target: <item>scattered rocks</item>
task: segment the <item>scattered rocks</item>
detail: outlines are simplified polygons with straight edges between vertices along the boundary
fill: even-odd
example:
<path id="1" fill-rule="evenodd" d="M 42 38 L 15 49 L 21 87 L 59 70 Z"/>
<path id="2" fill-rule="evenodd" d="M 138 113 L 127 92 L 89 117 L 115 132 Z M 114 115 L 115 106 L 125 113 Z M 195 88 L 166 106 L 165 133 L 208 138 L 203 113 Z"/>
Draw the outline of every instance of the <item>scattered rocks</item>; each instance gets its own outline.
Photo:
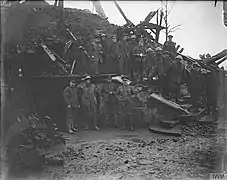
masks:
<path id="1" fill-rule="evenodd" d="M 142 176 L 142 179 L 151 179 L 154 177 L 158 179 L 173 179 L 178 176 L 180 179 L 191 176 L 198 178 L 204 178 L 209 175 L 210 169 L 214 167 L 214 158 L 217 151 L 223 144 L 221 140 L 215 140 L 214 138 L 194 137 L 186 136 L 179 138 L 157 138 L 151 141 L 137 142 L 122 140 L 115 140 L 103 143 L 97 142 L 90 144 L 88 149 L 85 147 L 76 147 L 72 146 L 67 148 L 67 153 L 64 154 L 65 162 L 64 169 L 69 169 L 71 175 L 85 174 L 90 175 L 99 174 L 103 175 L 108 174 L 123 174 L 122 175 L 130 174 L 134 176 L 138 175 Z M 77 158 L 72 161 L 69 156 L 74 156 L 83 153 L 83 155 L 87 159 Z M 139 144 L 143 145 L 143 147 L 137 145 Z M 62 179 L 64 179 L 64 175 L 62 175 Z"/>

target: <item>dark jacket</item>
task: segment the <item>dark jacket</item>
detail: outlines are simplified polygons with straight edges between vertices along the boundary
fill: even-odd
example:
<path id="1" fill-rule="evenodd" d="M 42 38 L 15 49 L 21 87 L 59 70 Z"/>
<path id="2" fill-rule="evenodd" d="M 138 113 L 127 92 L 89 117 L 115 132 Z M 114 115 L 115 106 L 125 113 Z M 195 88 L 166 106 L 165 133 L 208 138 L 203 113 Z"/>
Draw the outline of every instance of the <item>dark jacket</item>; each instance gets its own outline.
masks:
<path id="1" fill-rule="evenodd" d="M 171 41 L 166 41 L 163 46 L 163 51 L 167 51 L 174 55 L 176 52 L 176 48 L 175 47 L 176 45 L 177 44 Z"/>
<path id="2" fill-rule="evenodd" d="M 119 57 L 126 58 L 129 56 L 129 46 L 127 42 L 123 41 L 119 41 L 118 44 L 118 49 L 117 49 Z"/>
<path id="3" fill-rule="evenodd" d="M 73 107 L 77 106 L 79 104 L 78 99 L 77 89 L 74 87 L 69 86 L 65 88 L 63 92 L 63 97 L 65 101 L 67 104 L 67 105 L 71 105 Z"/>

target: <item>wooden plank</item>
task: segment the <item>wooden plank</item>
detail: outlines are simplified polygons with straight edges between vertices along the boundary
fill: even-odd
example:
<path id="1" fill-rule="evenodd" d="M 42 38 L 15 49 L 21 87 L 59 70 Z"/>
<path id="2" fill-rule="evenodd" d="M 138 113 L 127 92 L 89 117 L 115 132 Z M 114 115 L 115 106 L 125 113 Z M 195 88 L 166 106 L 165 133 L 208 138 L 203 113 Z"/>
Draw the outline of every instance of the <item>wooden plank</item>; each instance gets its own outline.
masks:
<path id="1" fill-rule="evenodd" d="M 180 127 L 178 127 L 174 129 L 166 129 L 156 126 L 149 126 L 149 130 L 152 132 L 164 134 L 168 135 L 177 136 L 181 136 L 181 133 L 182 131 Z"/>
<path id="2" fill-rule="evenodd" d="M 143 26 L 146 26 L 151 29 L 154 29 L 161 30 L 166 28 L 164 27 L 163 26 L 152 23 L 144 23 Z"/>

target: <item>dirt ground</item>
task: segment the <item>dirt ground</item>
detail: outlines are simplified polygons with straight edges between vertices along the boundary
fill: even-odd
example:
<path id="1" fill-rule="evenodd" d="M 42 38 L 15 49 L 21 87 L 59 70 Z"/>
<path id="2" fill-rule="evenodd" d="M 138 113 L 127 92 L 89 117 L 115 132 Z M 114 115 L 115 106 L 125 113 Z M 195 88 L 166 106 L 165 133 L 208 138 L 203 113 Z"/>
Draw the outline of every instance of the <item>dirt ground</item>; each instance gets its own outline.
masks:
<path id="1" fill-rule="evenodd" d="M 27 173 L 27 176 L 7 177 L 7 180 L 58 180 L 115 180 L 138 180 L 173 179 L 209 179 L 209 174 L 212 164 L 212 159 L 215 147 L 214 138 L 194 137 L 171 137 L 152 133 L 145 129 L 137 129 L 133 132 L 129 131 L 115 129 L 104 129 L 100 131 L 91 130 L 87 131 L 82 130 L 72 135 L 64 134 L 69 140 L 67 143 L 65 150 L 61 156 L 64 160 L 64 165 L 60 167 L 45 167 L 42 172 L 36 173 Z"/>

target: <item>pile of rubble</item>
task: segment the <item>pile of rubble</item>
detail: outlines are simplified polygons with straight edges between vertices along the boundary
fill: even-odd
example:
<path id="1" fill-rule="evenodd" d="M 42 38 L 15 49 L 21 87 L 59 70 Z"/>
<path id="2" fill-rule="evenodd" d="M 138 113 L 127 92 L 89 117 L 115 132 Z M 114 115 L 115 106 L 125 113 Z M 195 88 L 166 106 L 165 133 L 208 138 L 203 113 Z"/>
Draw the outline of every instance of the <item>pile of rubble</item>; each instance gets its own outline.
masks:
<path id="1" fill-rule="evenodd" d="M 51 119 L 47 117 L 47 118 L 41 120 L 37 118 L 32 114 L 26 114 L 22 113 L 21 115 L 17 117 L 18 121 L 17 121 L 12 125 L 10 127 L 7 131 L 6 137 L 4 140 L 4 145 L 6 157 L 6 161 L 9 167 L 10 171 L 14 172 L 20 168 L 33 169 L 33 168 L 37 169 L 43 167 L 44 163 L 49 161 L 49 156 L 62 151 L 64 147 L 66 139 L 61 135 L 56 127 L 53 123 Z"/>
<path id="2" fill-rule="evenodd" d="M 5 30 L 5 41 L 14 44 L 21 44 L 21 48 L 27 50 L 35 48 L 36 44 L 42 39 L 48 38 L 50 40 L 54 42 L 64 42 L 68 41 L 67 34 L 65 27 L 69 28 L 73 33 L 73 34 L 82 33 L 85 38 L 89 38 L 93 36 L 97 30 L 102 30 L 109 34 L 118 27 L 112 24 L 97 15 L 89 12 L 85 10 L 74 9 L 68 8 L 64 8 L 63 14 L 64 18 L 64 24 L 59 26 L 59 11 L 58 7 L 53 6 L 44 1 L 38 2 L 32 2 L 26 1 L 22 3 L 15 3 L 10 6 L 1 7 L 1 9 L 4 9 L 4 21 L 6 29 Z M 17 26 L 14 25 L 17 24 Z"/>

